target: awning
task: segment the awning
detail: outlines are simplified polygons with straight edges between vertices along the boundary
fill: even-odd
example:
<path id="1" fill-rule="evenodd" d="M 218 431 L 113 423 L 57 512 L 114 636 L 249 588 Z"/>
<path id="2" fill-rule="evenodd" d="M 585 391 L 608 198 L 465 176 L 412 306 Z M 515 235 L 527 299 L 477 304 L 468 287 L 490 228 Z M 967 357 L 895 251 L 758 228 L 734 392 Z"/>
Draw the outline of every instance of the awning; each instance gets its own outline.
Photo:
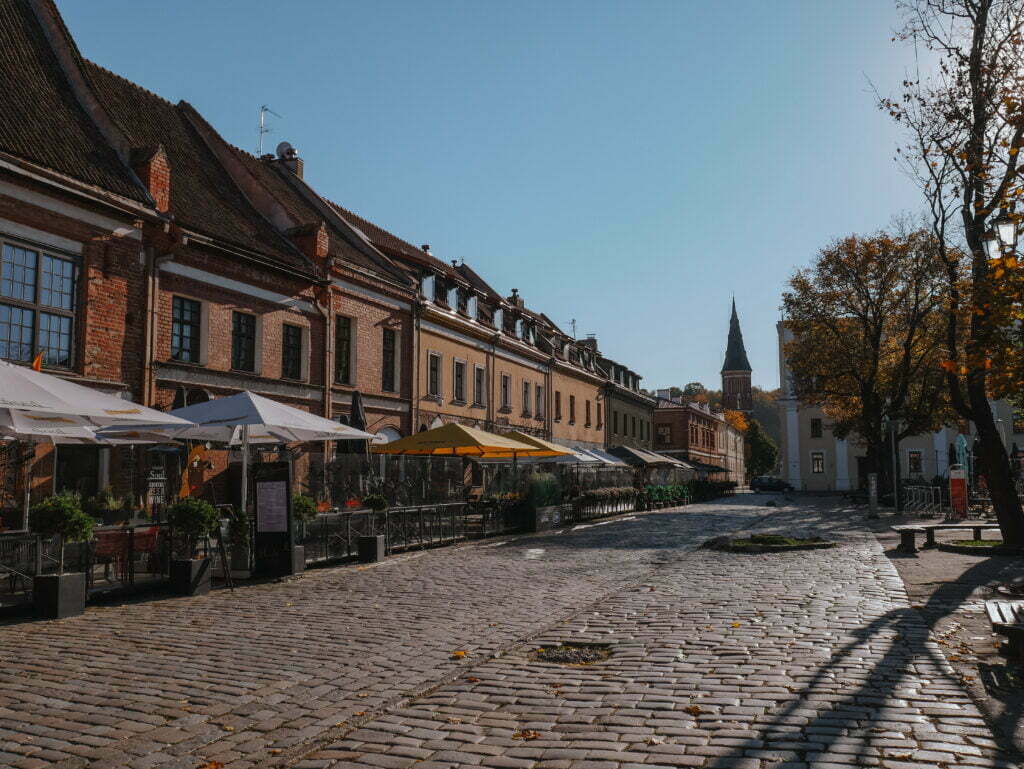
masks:
<path id="1" fill-rule="evenodd" d="M 726 473 L 730 471 L 726 468 L 724 468 L 717 465 L 694 461 L 689 459 L 689 463 L 695 467 L 693 468 L 701 472 L 714 473 Z"/>
<path id="2" fill-rule="evenodd" d="M 652 452 L 627 446 L 615 446 L 608 449 L 609 453 L 630 465 L 650 467 L 663 467 L 670 466 L 685 467 L 680 461 Z"/>

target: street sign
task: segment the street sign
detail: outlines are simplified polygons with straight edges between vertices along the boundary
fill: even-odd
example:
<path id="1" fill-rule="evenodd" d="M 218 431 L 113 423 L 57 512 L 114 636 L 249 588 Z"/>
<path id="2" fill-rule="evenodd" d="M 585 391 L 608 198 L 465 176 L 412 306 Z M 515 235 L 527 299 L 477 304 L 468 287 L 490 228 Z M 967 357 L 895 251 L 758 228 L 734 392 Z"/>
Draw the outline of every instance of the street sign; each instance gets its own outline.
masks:
<path id="1" fill-rule="evenodd" d="M 254 557 L 254 570 L 257 575 L 278 577 L 293 573 L 292 568 L 293 535 L 291 523 L 291 483 L 290 462 L 268 462 L 253 464 L 253 474 L 255 493 L 256 526 L 253 551 Z"/>

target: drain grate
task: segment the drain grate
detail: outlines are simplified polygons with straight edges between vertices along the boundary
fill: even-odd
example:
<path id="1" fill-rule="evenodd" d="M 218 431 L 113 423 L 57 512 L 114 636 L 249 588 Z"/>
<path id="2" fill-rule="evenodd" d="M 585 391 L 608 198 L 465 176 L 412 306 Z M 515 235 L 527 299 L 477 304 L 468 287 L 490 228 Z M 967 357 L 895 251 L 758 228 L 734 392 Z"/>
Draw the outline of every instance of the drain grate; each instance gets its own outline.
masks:
<path id="1" fill-rule="evenodd" d="M 604 661 L 610 658 L 611 652 L 610 644 L 588 643 L 567 643 L 556 646 L 538 648 L 529 654 L 532 660 L 564 665 L 587 665 Z"/>

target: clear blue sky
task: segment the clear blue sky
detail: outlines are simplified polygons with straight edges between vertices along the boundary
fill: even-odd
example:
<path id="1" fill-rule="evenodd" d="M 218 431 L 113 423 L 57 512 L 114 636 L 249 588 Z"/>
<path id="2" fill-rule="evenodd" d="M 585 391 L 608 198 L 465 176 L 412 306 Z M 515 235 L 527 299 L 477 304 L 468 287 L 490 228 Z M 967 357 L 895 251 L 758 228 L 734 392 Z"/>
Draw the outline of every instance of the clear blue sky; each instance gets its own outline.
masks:
<path id="1" fill-rule="evenodd" d="M 304 158 L 307 178 L 323 193 L 414 243 L 429 243 L 441 258 L 465 258 L 500 292 L 517 286 L 529 305 L 563 325 L 576 318 L 579 336 L 595 332 L 603 352 L 638 370 L 649 389 L 698 380 L 717 388 L 727 332 L 730 298 L 735 294 L 756 385 L 778 386 L 776 323 L 783 284 L 792 271 L 834 237 L 885 226 L 897 212 L 920 209 L 917 193 L 892 162 L 897 131 L 874 106 L 868 79 L 891 93 L 913 62 L 913 52 L 889 41 L 898 19 L 893 0 L 733 0 L 729 2 L 408 2 L 59 0 L 59 6 L 84 55 L 169 99 L 193 103 L 229 141 L 255 151 L 258 107 L 265 102 L 284 117 L 272 119 L 269 147 L 288 139 Z"/>

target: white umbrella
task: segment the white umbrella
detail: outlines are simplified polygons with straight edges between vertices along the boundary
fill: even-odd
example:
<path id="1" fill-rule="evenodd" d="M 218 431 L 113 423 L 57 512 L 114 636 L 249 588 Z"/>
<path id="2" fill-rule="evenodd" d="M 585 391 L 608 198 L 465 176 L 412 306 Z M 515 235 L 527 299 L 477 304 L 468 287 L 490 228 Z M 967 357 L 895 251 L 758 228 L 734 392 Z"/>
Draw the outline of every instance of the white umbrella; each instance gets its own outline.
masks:
<path id="1" fill-rule="evenodd" d="M 248 493 L 248 447 L 250 443 L 283 443 L 334 440 L 374 440 L 374 435 L 309 413 L 244 390 L 237 394 L 174 410 L 170 414 L 196 425 L 176 432 L 175 437 L 223 443 L 242 448 L 242 507 L 246 509 Z"/>
<path id="2" fill-rule="evenodd" d="M 98 428 L 105 427 L 154 429 L 187 427 L 189 423 L 185 420 L 61 378 L 0 360 L 0 418 L 4 419 L 3 425 L 17 433 L 44 435 L 40 430 L 47 427 L 65 428 L 75 425 Z"/>

